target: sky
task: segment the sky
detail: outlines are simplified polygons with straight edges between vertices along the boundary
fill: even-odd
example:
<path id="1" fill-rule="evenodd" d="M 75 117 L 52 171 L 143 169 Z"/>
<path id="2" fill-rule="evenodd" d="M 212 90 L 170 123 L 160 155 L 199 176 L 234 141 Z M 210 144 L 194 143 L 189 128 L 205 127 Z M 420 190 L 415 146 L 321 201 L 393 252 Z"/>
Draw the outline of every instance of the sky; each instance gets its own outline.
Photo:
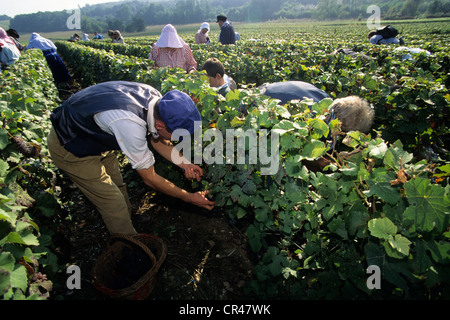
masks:
<path id="1" fill-rule="evenodd" d="M 0 15 L 4 14 L 13 17 L 18 14 L 35 13 L 41 11 L 60 11 L 64 10 L 75 9 L 79 7 L 83 7 L 87 4 L 91 5 L 108 2 L 115 2 L 119 0 L 0 0 Z"/>

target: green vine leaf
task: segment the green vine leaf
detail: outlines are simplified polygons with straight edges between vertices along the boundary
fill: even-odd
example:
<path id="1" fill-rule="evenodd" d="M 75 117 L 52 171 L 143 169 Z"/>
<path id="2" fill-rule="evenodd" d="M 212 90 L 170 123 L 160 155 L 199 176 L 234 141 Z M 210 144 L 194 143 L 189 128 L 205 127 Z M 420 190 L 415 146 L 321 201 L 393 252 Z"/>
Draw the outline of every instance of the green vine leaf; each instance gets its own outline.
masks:
<path id="1" fill-rule="evenodd" d="M 378 138 L 375 140 L 371 140 L 369 143 L 368 151 L 370 156 L 373 157 L 380 159 L 382 159 L 385 155 L 388 148 L 386 144 L 382 139 Z"/>
<path id="2" fill-rule="evenodd" d="M 383 242 L 383 245 L 388 255 L 394 258 L 400 259 L 405 257 L 408 256 L 411 243 L 407 238 L 399 234 L 397 234 L 388 241 Z"/>
<path id="3" fill-rule="evenodd" d="M 365 195 L 369 197 L 375 194 L 383 200 L 392 205 L 395 205 L 401 198 L 400 194 L 399 193 L 396 189 L 391 186 L 389 182 L 375 182 L 371 180 L 367 181 L 370 187 L 370 192 L 366 192 Z"/>
<path id="4" fill-rule="evenodd" d="M 409 181 L 404 185 L 408 202 L 411 205 L 404 211 L 404 219 L 405 223 L 410 224 L 411 231 L 428 232 L 435 229 L 439 232 L 443 232 L 448 227 L 449 211 L 449 195 L 445 193 L 445 189 L 439 185 L 431 184 L 430 180 L 421 178 L 417 178 Z"/>
<path id="5" fill-rule="evenodd" d="M 391 240 L 393 236 L 397 233 L 397 226 L 388 218 L 377 218 L 370 220 L 368 223 L 368 228 L 372 236 L 376 237 L 377 238 L 387 240 Z"/>
<path id="6" fill-rule="evenodd" d="M 403 149 L 403 144 L 399 141 L 401 140 L 398 140 L 386 151 L 384 159 L 384 164 L 391 168 L 396 170 L 397 171 L 401 170 L 403 165 L 404 165 L 409 162 L 413 159 L 413 154 L 409 153 Z"/>

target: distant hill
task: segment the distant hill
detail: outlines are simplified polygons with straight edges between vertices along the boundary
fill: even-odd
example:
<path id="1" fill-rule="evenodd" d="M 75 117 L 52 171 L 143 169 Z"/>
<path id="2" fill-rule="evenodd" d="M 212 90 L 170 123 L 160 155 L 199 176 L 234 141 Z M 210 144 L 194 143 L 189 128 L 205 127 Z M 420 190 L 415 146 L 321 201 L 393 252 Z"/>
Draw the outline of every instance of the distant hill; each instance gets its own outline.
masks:
<path id="1" fill-rule="evenodd" d="M 7 30 L 9 28 L 10 22 L 11 17 L 10 17 L 6 15 L 0 15 L 0 27 L 4 29 L 5 30 Z"/>
<path id="2" fill-rule="evenodd" d="M 366 11 L 369 5 L 379 5 L 383 18 L 388 19 L 436 17 L 450 16 L 450 0 L 280 0 L 276 1 L 270 0 L 171 0 L 167 1 L 157 0 L 128 0 L 124 1 L 92 5 L 87 5 L 81 8 L 81 29 L 85 32 L 91 33 L 95 31 L 104 32 L 110 29 L 133 32 L 142 31 L 146 26 L 151 25 L 200 23 L 204 21 L 215 22 L 217 14 L 226 14 L 231 21 L 252 22 L 263 22 L 268 20 L 308 18 L 318 20 L 353 19 L 366 19 L 371 15 Z M 10 20 L 10 27 L 24 33 L 37 32 L 68 31 L 67 22 L 70 16 L 66 11 L 58 11 L 18 15 Z"/>

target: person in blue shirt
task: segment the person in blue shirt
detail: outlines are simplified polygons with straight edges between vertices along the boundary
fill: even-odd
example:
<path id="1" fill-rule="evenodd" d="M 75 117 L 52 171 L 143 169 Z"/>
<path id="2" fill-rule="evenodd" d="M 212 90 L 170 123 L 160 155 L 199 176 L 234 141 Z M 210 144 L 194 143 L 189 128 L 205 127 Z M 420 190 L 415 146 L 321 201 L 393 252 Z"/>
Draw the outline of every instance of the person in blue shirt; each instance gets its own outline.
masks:
<path id="1" fill-rule="evenodd" d="M 320 102 L 322 99 L 329 98 L 329 95 L 325 92 L 323 90 L 319 89 L 311 84 L 301 81 L 282 81 L 284 82 L 266 83 L 258 87 L 263 94 L 272 98 L 280 100 L 281 104 L 285 104 L 292 100 L 301 100 L 306 97 L 314 100 L 314 102 Z"/>
<path id="2" fill-rule="evenodd" d="M 221 30 L 219 36 L 219 42 L 224 45 L 231 44 L 235 44 L 236 40 L 236 35 L 233 27 L 231 23 L 227 18 L 227 17 L 223 15 L 219 15 L 216 22 L 218 23 Z"/>
<path id="3" fill-rule="evenodd" d="M 25 50 L 32 49 L 40 49 L 47 61 L 49 67 L 52 73 L 55 83 L 62 83 L 70 81 L 72 78 L 66 66 L 63 61 L 60 57 L 57 52 L 57 48 L 54 43 L 50 40 L 41 36 L 37 33 L 32 33 L 31 37 Z"/>
<path id="4" fill-rule="evenodd" d="M 400 44 L 400 40 L 395 37 L 385 38 L 382 35 L 378 34 L 377 35 L 375 31 L 373 31 L 369 33 L 368 38 L 370 43 L 373 44 L 377 45 L 380 44 Z"/>
<path id="5" fill-rule="evenodd" d="M 104 40 L 104 36 L 103 35 L 96 32 L 94 32 L 94 36 L 93 39 L 96 40 Z"/>
<path id="6" fill-rule="evenodd" d="M 386 44 L 398 44 L 403 45 L 406 43 L 403 39 L 403 37 L 397 38 L 398 32 L 395 28 L 389 25 L 384 27 L 376 29 L 377 30 L 372 30 L 369 32 L 368 37 L 370 43 L 375 45 Z"/>

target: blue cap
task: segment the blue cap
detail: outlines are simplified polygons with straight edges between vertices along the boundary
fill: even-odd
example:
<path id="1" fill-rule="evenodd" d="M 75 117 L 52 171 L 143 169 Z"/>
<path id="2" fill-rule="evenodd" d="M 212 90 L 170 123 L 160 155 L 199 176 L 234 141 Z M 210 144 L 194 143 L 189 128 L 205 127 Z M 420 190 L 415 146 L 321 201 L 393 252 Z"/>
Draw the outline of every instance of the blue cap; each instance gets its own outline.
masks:
<path id="1" fill-rule="evenodd" d="M 189 131 L 192 136 L 196 130 L 194 121 L 201 121 L 201 116 L 192 99 L 187 94 L 177 90 L 172 90 L 164 95 L 159 101 L 158 108 L 162 119 L 170 131 L 173 132 L 177 129 L 185 129 Z"/>

